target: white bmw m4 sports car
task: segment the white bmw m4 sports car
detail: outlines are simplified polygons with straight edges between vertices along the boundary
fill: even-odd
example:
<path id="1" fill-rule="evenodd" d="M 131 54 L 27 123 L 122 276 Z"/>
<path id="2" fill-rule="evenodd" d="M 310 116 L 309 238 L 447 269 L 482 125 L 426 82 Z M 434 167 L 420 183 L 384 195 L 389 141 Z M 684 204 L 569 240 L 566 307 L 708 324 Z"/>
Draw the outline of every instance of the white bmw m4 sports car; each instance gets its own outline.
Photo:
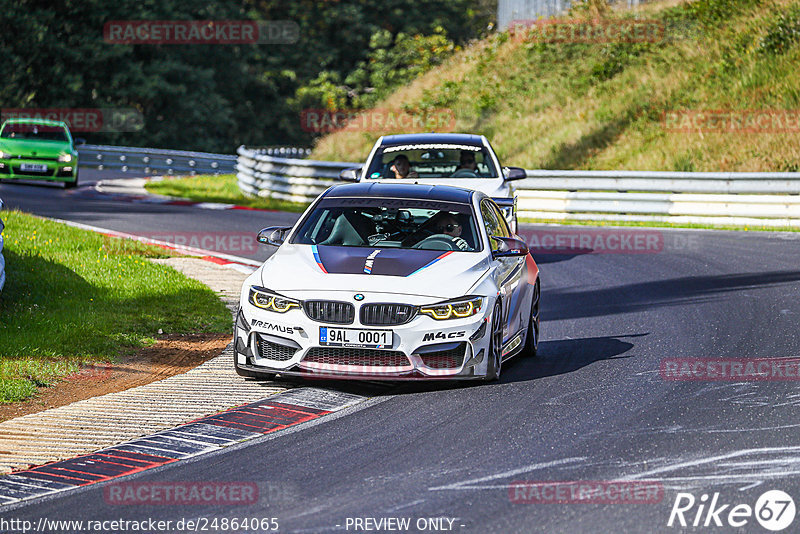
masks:
<path id="1" fill-rule="evenodd" d="M 498 379 L 504 361 L 520 353 L 536 354 L 539 336 L 539 271 L 524 242 L 511 233 L 499 207 L 484 193 L 454 187 L 383 183 L 338 184 L 325 191 L 305 212 L 294 227 L 273 227 L 260 231 L 258 241 L 280 247 L 244 284 L 234 330 L 234 363 L 238 375 L 267 379 L 277 374 L 293 376 L 394 380 L 413 379 Z"/>

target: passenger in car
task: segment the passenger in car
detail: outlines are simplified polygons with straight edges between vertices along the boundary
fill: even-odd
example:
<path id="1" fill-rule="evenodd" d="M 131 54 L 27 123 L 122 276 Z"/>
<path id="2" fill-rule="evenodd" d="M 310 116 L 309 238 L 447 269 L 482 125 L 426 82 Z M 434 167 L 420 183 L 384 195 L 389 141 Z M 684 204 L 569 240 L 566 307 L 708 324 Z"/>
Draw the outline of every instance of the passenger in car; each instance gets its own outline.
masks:
<path id="1" fill-rule="evenodd" d="M 410 163 L 408 157 L 402 154 L 400 154 L 393 159 L 389 172 L 394 174 L 393 178 L 418 178 L 418 172 L 410 170 Z"/>

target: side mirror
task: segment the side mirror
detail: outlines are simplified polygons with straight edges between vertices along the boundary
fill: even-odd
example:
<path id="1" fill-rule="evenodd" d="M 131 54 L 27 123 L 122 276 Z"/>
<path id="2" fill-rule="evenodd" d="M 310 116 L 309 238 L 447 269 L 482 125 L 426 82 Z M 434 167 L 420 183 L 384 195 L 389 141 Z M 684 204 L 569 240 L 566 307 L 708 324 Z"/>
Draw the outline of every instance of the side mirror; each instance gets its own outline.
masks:
<path id="1" fill-rule="evenodd" d="M 86 144 L 86 140 L 85 138 L 77 137 L 73 139 L 73 142 L 74 146 L 78 146 Z"/>
<path id="2" fill-rule="evenodd" d="M 286 233 L 291 230 L 292 227 L 269 227 L 261 230 L 257 236 L 257 241 L 262 244 L 269 244 L 278 247 L 282 245 L 285 239 Z"/>
<path id="3" fill-rule="evenodd" d="M 339 175 L 339 179 L 343 181 L 356 182 L 360 182 L 360 176 L 361 168 L 351 168 L 349 169 L 345 169 L 341 171 Z"/>
<path id="4" fill-rule="evenodd" d="M 491 236 L 492 239 L 498 242 L 498 249 L 492 252 L 493 259 L 507 257 L 524 257 L 529 253 L 529 249 L 526 243 L 519 239 L 507 237 Z"/>
<path id="5" fill-rule="evenodd" d="M 505 181 L 512 181 L 516 180 L 525 179 L 527 176 L 526 170 L 518 167 L 506 167 L 503 169 L 504 173 L 504 177 Z"/>

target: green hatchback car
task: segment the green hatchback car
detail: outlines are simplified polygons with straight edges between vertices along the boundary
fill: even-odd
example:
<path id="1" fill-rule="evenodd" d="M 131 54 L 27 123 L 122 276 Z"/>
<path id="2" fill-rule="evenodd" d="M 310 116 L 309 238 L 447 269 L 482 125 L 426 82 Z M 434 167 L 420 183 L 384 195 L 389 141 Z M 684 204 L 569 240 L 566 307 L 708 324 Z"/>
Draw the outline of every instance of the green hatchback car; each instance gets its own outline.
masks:
<path id="1" fill-rule="evenodd" d="M 5 121 L 0 128 L 0 179 L 35 179 L 62 182 L 66 188 L 76 187 L 78 183 L 78 154 L 75 148 L 75 143 L 66 124 L 60 121 L 41 119 L 17 118 Z"/>

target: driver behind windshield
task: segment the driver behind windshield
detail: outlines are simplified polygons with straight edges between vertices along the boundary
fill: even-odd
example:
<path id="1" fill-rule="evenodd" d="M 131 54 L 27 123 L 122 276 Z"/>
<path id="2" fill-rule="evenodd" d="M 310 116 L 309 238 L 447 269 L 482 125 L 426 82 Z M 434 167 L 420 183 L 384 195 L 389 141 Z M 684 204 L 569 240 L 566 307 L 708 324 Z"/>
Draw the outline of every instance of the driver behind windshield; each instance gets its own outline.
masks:
<path id="1" fill-rule="evenodd" d="M 460 163 L 458 169 L 466 169 L 470 170 L 474 172 L 477 170 L 477 165 L 474 153 L 470 151 L 462 151 L 460 155 Z"/>
<path id="2" fill-rule="evenodd" d="M 447 235 L 453 238 L 452 242 L 462 250 L 470 250 L 471 248 L 465 240 L 461 237 L 463 226 L 452 214 L 446 213 L 440 220 L 437 225 L 438 233 Z"/>
<path id="3" fill-rule="evenodd" d="M 477 177 L 477 165 L 474 152 L 470 151 L 465 151 L 461 150 L 459 164 L 452 176 L 455 177 Z"/>

